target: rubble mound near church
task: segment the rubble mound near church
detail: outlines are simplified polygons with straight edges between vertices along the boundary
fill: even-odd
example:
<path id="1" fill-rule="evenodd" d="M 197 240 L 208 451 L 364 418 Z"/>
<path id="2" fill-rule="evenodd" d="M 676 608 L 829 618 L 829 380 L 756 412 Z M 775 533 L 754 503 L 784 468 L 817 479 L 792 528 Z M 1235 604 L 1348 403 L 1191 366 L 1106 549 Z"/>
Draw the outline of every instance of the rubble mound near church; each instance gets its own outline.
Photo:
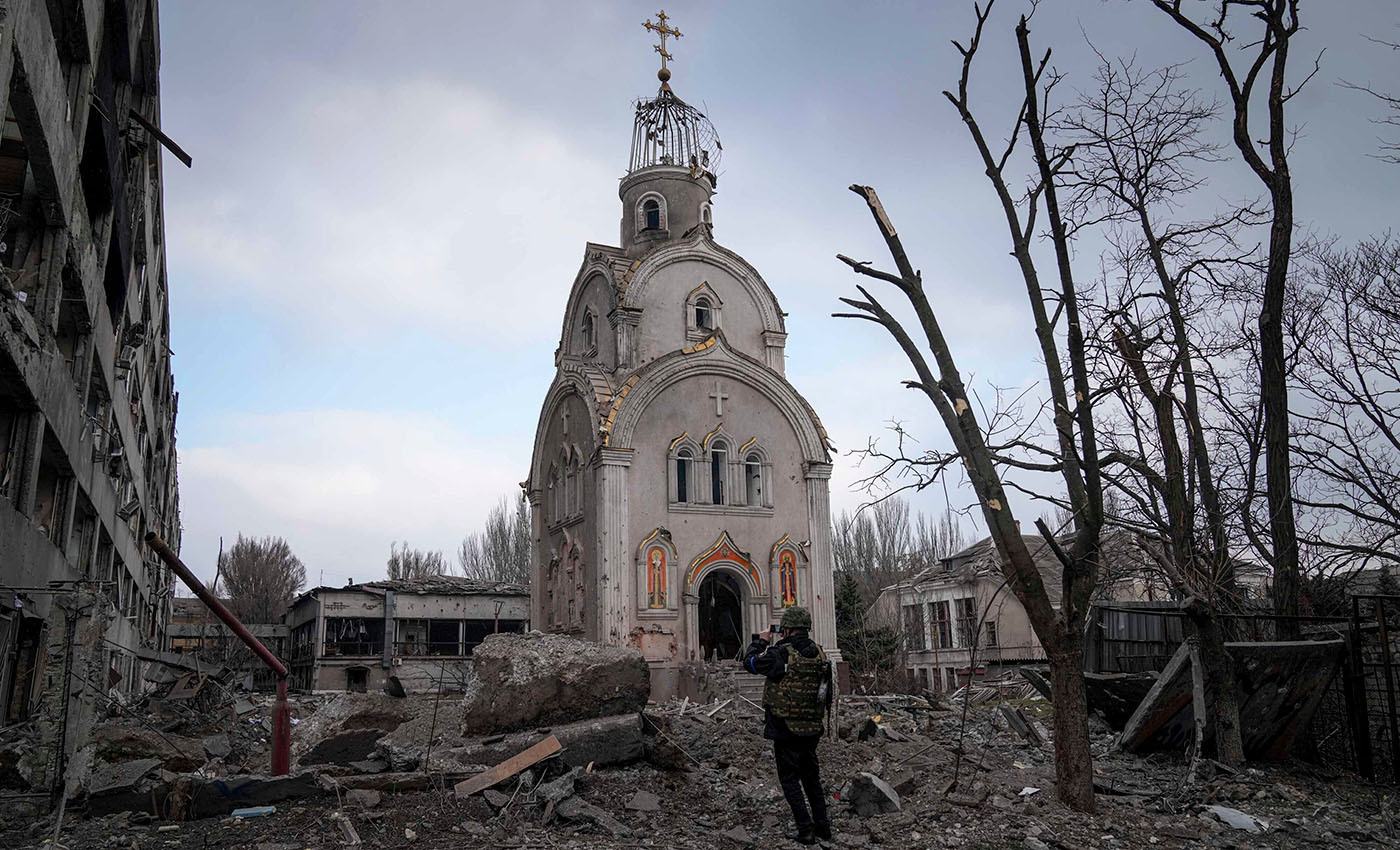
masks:
<path id="1" fill-rule="evenodd" d="M 650 675 L 642 654 L 635 649 L 605 646 L 566 636 L 533 632 L 525 634 L 499 634 L 488 636 L 473 654 L 474 677 L 467 687 L 463 705 L 463 732 L 498 732 L 641 711 L 650 697 Z"/>

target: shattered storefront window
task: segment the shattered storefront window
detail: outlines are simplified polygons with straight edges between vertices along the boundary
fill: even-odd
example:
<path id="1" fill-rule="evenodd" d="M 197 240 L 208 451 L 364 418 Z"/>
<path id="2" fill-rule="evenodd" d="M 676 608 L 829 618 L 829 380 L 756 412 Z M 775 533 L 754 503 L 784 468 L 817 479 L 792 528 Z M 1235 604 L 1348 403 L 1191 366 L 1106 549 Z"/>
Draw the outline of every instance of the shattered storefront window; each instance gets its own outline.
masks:
<path id="1" fill-rule="evenodd" d="M 382 654 L 383 649 L 384 631 L 383 620 L 375 618 L 326 618 L 325 656 L 370 656 Z"/>

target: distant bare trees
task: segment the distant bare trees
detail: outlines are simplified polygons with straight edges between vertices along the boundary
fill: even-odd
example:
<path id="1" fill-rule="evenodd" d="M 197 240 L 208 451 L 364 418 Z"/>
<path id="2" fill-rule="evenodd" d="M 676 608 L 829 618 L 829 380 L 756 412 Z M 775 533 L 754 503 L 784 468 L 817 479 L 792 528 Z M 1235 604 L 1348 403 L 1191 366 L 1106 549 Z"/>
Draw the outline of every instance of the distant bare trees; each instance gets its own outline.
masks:
<path id="1" fill-rule="evenodd" d="M 229 609 L 245 623 L 275 623 L 280 621 L 288 605 L 305 584 L 306 574 L 304 565 L 293 553 L 286 541 L 280 537 L 246 538 L 240 533 L 232 547 L 220 555 L 218 567 Z"/>
<path id="2" fill-rule="evenodd" d="M 505 496 L 489 511 L 483 531 L 470 533 L 463 539 L 458 552 L 458 562 L 466 577 L 482 580 L 526 584 L 530 583 L 531 518 L 528 502 L 522 497 L 514 499 L 514 506 L 510 497 Z"/>
<path id="3" fill-rule="evenodd" d="M 949 510 L 932 517 L 920 512 L 913 514 L 907 501 L 898 496 L 873 502 L 867 507 L 854 513 L 843 510 L 839 516 L 833 518 L 832 549 L 835 572 L 855 581 L 865 605 L 870 605 L 882 589 L 965 547 L 962 529 Z"/>
<path id="4" fill-rule="evenodd" d="M 387 562 L 387 573 L 390 580 L 430 578 L 451 573 L 446 561 L 441 551 L 428 551 L 411 548 L 406 542 L 391 542 L 391 552 Z"/>
<path id="5" fill-rule="evenodd" d="M 1303 401 L 1295 410 L 1295 452 L 1300 470 L 1299 505 L 1326 518 L 1304 533 L 1304 540 L 1333 560 L 1352 565 L 1400 566 L 1400 243 L 1393 235 L 1370 239 L 1350 249 L 1328 247 L 1317 250 L 1304 277 L 1298 310 L 1313 319 L 1293 326 L 1301 334 L 1293 342 L 1300 364 L 1296 374 Z"/>

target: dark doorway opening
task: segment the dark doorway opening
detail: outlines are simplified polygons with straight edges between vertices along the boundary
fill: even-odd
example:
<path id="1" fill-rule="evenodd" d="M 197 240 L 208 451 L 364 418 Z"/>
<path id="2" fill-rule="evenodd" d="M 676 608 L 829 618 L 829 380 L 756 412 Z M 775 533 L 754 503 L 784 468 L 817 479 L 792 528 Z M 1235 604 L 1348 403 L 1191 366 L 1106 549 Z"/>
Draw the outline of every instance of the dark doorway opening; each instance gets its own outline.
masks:
<path id="1" fill-rule="evenodd" d="M 369 670 L 365 667 L 359 666 L 354 667 L 350 667 L 346 669 L 347 682 L 347 691 L 352 692 L 363 693 L 367 692 Z"/>
<path id="2" fill-rule="evenodd" d="M 44 619 L 25 617 L 20 620 L 15 643 L 15 649 L 8 678 L 9 690 L 5 700 L 5 724 L 17 723 L 29 718 L 34 686 L 40 661 L 39 654 L 44 628 Z"/>
<path id="3" fill-rule="evenodd" d="M 699 637 L 703 658 L 707 660 L 725 660 L 738 658 L 745 643 L 743 639 L 743 595 L 739 581 L 732 575 L 723 571 L 717 571 L 705 579 L 700 586 L 698 611 L 699 619 Z"/>

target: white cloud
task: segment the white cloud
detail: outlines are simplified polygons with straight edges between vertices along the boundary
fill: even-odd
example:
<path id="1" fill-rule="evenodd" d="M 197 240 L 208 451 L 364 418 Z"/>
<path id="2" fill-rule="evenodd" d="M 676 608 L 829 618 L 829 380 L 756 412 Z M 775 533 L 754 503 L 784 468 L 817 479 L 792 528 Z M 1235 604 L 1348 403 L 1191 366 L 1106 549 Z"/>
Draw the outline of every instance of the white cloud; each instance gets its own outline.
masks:
<path id="1" fill-rule="evenodd" d="M 182 279 L 199 281 L 203 292 L 256 300 L 284 312 L 304 331 L 363 332 L 396 322 L 437 331 L 476 332 L 502 338 L 539 328 L 537 317 L 516 310 L 521 291 L 540 290 L 561 304 L 586 239 L 598 237 L 592 224 L 613 217 L 610 189 L 617 175 L 548 129 L 468 85 L 418 77 L 381 85 L 316 82 L 285 96 L 268 92 L 267 124 L 215 143 L 206 192 L 172 193 L 168 218 L 173 272 Z"/>
<path id="2" fill-rule="evenodd" d="M 454 552 L 464 533 L 479 528 L 489 508 L 503 495 L 516 492 L 525 470 L 510 460 L 522 454 L 519 446 L 486 445 L 463 428 L 427 414 L 322 410 L 241 417 L 227 425 L 235 437 L 216 445 L 182 449 L 180 459 L 181 502 L 199 509 L 185 511 L 185 558 L 200 575 L 212 574 L 220 534 L 229 545 L 236 534 L 284 536 L 307 567 L 309 581 L 316 582 L 322 570 L 328 583 L 381 577 L 391 541 L 404 539 L 417 548 L 442 550 L 455 565 Z"/>

